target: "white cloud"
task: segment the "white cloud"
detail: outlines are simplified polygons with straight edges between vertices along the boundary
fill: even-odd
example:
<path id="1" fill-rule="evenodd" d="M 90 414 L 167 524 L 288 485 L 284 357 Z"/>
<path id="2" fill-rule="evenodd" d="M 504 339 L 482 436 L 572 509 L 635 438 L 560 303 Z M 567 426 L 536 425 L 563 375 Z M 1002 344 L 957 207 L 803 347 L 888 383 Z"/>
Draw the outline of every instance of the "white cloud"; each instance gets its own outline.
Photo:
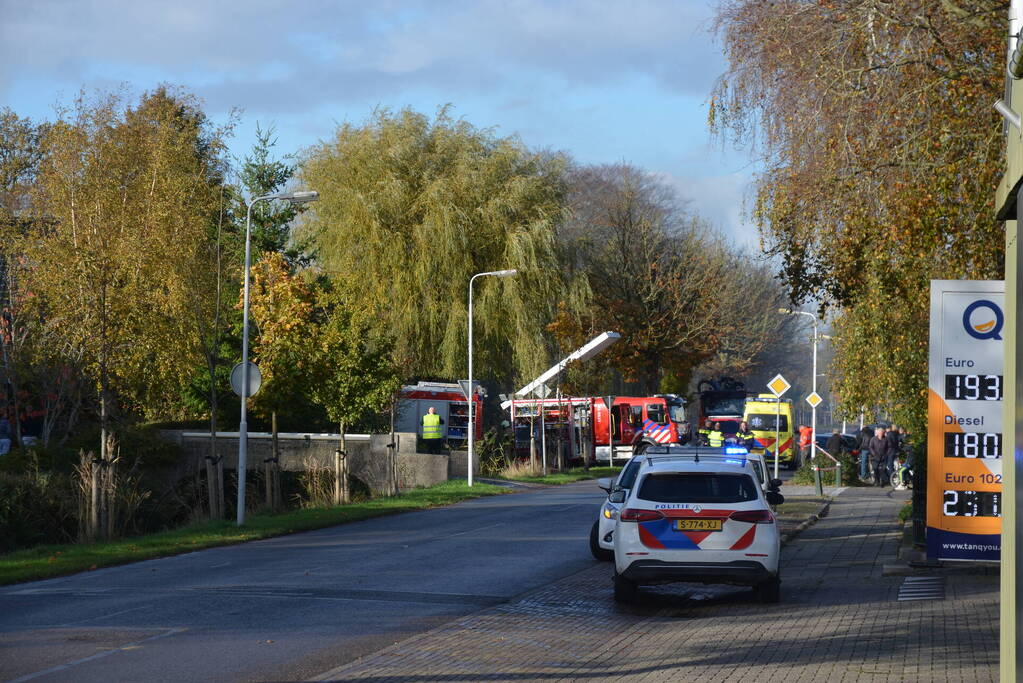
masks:
<path id="1" fill-rule="evenodd" d="M 733 172 L 720 175 L 698 176 L 657 173 L 659 177 L 678 191 L 680 197 L 689 201 L 692 209 L 718 229 L 739 248 L 759 252 L 759 235 L 756 227 L 748 217 L 746 208 L 752 192 L 752 175 L 746 172 Z"/>
<path id="2" fill-rule="evenodd" d="M 433 88 L 456 100 L 460 92 L 499 88 L 528 77 L 554 79 L 565 89 L 615 83 L 641 73 L 669 91 L 706 94 L 718 65 L 706 57 L 714 52 L 706 31 L 709 9 L 701 3 L 642 0 L 620 3 L 597 0 L 484 0 L 476 2 L 437 2 L 433 0 L 384 0 L 380 2 L 309 0 L 303 2 L 178 0 L 171 2 L 125 2 L 118 0 L 40 0 L 24 3 L 5 2 L 0 29 L 0 95 L 16 81 L 55 79 L 71 90 L 99 79 L 116 80 L 141 72 L 193 87 L 197 79 L 211 105 L 224 107 L 255 102 L 265 112 L 284 112 L 326 102 L 352 102 L 413 88 Z"/>

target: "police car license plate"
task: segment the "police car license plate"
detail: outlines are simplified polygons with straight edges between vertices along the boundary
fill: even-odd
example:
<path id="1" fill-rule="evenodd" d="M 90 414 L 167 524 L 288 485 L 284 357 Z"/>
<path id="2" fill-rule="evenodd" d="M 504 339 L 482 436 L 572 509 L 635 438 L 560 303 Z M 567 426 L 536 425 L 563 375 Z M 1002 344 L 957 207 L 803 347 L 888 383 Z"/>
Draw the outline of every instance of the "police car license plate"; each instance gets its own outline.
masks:
<path id="1" fill-rule="evenodd" d="M 675 529 L 681 531 L 722 531 L 723 522 L 721 519 L 675 519 Z"/>

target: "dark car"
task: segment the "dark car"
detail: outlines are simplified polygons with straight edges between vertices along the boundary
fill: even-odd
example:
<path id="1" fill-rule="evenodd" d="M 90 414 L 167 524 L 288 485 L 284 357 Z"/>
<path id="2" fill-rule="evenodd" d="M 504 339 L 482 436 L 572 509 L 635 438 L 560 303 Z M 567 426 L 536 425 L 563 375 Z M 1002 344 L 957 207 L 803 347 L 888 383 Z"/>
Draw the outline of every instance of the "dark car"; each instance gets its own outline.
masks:
<path id="1" fill-rule="evenodd" d="M 855 435 L 843 434 L 841 436 L 843 450 L 850 453 L 855 456 L 859 454 L 859 440 Z M 826 449 L 826 445 L 832 436 L 831 432 L 824 433 L 818 432 L 816 436 L 816 442 L 818 447 L 822 449 Z M 832 453 L 833 456 L 837 456 L 837 454 Z"/>

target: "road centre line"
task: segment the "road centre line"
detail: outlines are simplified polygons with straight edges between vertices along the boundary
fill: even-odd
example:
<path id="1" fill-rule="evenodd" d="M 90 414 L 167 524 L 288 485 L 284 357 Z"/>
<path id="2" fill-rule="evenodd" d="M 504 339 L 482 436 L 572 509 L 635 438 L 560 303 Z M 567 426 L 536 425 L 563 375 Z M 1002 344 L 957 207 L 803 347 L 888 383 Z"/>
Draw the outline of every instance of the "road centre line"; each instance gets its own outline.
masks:
<path id="1" fill-rule="evenodd" d="M 436 538 L 448 538 L 466 534 L 473 533 L 483 530 L 503 525 L 504 521 L 468 530 L 461 532 L 450 534 L 443 536 L 439 536 Z"/>
<path id="2" fill-rule="evenodd" d="M 106 657 L 113 654 L 142 646 L 144 644 L 189 630 L 185 628 L 173 628 L 164 633 L 159 634 L 112 649 L 70 662 L 36 672 L 8 681 L 8 683 L 20 683 L 69 669 L 78 665 Z"/>
<path id="3" fill-rule="evenodd" d="M 149 606 L 140 606 L 106 614 L 100 616 L 82 620 L 60 624 L 59 627 L 66 627 L 90 622 L 109 618 L 130 612 L 146 609 Z"/>

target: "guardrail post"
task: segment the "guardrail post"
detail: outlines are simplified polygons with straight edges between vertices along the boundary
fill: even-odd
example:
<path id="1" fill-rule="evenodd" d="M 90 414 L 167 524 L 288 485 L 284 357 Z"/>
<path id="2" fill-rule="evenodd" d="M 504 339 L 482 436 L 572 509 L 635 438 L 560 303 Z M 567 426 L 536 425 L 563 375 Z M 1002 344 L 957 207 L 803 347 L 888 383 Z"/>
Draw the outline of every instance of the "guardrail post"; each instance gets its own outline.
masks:
<path id="1" fill-rule="evenodd" d="M 813 465 L 815 488 L 817 496 L 823 496 L 823 491 L 821 475 L 819 466 L 816 464 Z"/>
<path id="2" fill-rule="evenodd" d="M 836 473 L 836 480 L 835 484 L 836 488 L 841 487 L 842 477 L 842 467 L 841 462 L 837 462 L 835 471 Z"/>

